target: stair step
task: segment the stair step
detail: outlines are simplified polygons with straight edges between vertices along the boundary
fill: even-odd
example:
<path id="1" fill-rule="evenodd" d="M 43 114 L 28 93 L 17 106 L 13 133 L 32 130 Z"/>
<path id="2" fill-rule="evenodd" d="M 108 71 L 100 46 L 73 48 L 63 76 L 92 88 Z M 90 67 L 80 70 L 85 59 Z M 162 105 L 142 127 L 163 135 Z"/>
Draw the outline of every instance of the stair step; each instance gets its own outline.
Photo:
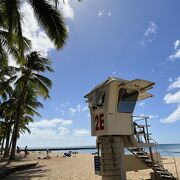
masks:
<path id="1" fill-rule="evenodd" d="M 157 173 L 162 175 L 166 175 L 170 176 L 168 172 L 162 171 L 156 171 Z"/>
<path id="2" fill-rule="evenodd" d="M 133 148 L 130 150 L 135 152 L 136 151 L 140 151 L 140 149 L 138 148 Z"/>
<path id="3" fill-rule="evenodd" d="M 162 168 L 157 164 L 155 164 L 154 167 L 157 168 Z"/>
<path id="4" fill-rule="evenodd" d="M 139 155 L 143 155 L 145 154 L 141 152 L 139 152 L 135 154 Z"/>
<path id="5" fill-rule="evenodd" d="M 161 175 L 161 178 L 166 179 L 175 179 L 175 178 L 169 175 Z"/>
<path id="6" fill-rule="evenodd" d="M 138 156 L 139 158 L 144 159 L 149 159 L 149 157 L 147 156 Z"/>
<path id="7" fill-rule="evenodd" d="M 144 162 L 147 163 L 152 163 L 154 162 L 150 159 L 145 159 Z"/>
<path id="8" fill-rule="evenodd" d="M 164 169 L 159 167 L 155 167 L 155 170 L 158 171 L 164 171 Z"/>

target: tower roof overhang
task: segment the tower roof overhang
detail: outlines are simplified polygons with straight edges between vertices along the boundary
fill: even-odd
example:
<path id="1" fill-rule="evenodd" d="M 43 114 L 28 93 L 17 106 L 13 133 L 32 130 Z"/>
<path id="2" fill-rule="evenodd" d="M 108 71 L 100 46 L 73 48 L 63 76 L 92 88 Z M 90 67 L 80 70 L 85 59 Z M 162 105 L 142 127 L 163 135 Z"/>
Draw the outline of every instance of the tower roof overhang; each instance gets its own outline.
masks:
<path id="1" fill-rule="evenodd" d="M 87 98 L 93 94 L 96 91 L 102 88 L 104 88 L 112 83 L 116 83 L 119 86 L 126 89 L 134 91 L 138 91 L 139 93 L 138 100 L 140 100 L 148 98 L 153 96 L 153 95 L 147 92 L 145 92 L 153 88 L 153 85 L 155 85 L 155 83 L 150 81 L 140 79 L 130 80 L 126 80 L 114 77 L 107 77 L 109 78 L 98 85 L 91 91 L 86 95 L 83 97 Z"/>

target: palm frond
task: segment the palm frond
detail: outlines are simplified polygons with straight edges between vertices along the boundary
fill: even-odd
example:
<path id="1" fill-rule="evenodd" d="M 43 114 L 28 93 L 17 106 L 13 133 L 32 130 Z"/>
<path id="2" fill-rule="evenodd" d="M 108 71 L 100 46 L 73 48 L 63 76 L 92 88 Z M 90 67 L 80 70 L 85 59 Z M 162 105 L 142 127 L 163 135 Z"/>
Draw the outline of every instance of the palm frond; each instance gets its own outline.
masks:
<path id="1" fill-rule="evenodd" d="M 13 37 L 14 31 L 17 34 L 19 53 L 21 57 L 25 57 L 24 56 L 24 45 L 22 32 L 21 21 L 22 18 L 20 12 L 20 1 L 18 0 L 2 0 L 1 3 L 2 10 L 3 12 L 4 18 L 6 21 L 8 25 L 9 39 L 9 41 L 12 45 L 13 43 Z M 24 58 L 20 58 L 22 59 Z"/>
<path id="2" fill-rule="evenodd" d="M 11 36 L 11 40 L 9 40 L 10 33 L 4 30 L 0 30 L 0 41 L 3 46 L 4 49 L 13 56 L 18 63 L 20 63 L 24 61 L 24 56 L 22 60 L 21 52 L 19 51 L 21 47 L 19 47 L 19 35 L 17 33 L 13 33 Z M 23 45 L 22 45 L 24 49 L 25 50 L 29 50 L 31 47 L 31 41 L 25 37 L 22 37 Z"/>
<path id="3" fill-rule="evenodd" d="M 51 88 L 52 86 L 52 81 L 48 78 L 39 74 L 35 73 L 34 74 L 36 78 L 38 78 L 42 83 L 43 81 L 43 85 L 44 83 L 47 87 Z"/>
<path id="4" fill-rule="evenodd" d="M 44 0 L 29 0 L 29 1 L 33 8 L 36 16 L 39 22 L 42 26 L 46 32 L 48 36 L 54 44 L 57 49 L 61 49 L 64 45 L 67 38 L 67 29 L 64 22 L 62 14 L 55 8 L 46 1 Z"/>
<path id="5" fill-rule="evenodd" d="M 26 106 L 26 113 L 32 116 L 36 115 L 37 116 L 41 117 L 41 115 L 35 110 L 29 106 Z"/>
<path id="6" fill-rule="evenodd" d="M 45 99 L 48 98 L 49 98 L 49 90 L 47 86 L 39 79 L 37 77 L 33 77 L 35 78 L 31 79 L 31 82 L 34 83 L 35 87 L 36 86 L 37 95 L 38 93 L 39 95 L 44 97 Z"/>

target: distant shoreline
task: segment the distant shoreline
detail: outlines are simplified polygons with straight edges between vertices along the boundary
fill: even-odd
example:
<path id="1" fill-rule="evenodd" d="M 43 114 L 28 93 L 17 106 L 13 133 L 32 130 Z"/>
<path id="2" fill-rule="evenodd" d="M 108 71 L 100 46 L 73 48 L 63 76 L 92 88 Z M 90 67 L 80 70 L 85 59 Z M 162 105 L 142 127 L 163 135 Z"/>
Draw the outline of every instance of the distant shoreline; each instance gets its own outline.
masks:
<path id="1" fill-rule="evenodd" d="M 57 151 L 72 150 L 96 150 L 96 147 L 71 147 L 67 148 L 28 148 L 29 151 L 46 151 L 47 149 L 51 151 Z M 24 149 L 20 149 L 20 151 L 24 151 Z"/>
<path id="2" fill-rule="evenodd" d="M 79 151 L 79 153 L 91 154 L 92 153 L 97 152 L 97 148 L 96 147 L 91 145 L 92 146 L 85 146 L 63 147 L 28 147 L 28 151 L 34 152 L 38 152 L 46 151 L 48 149 L 50 151 L 68 151 Z M 180 157 L 180 144 L 158 144 L 157 148 L 161 155 L 162 156 L 167 156 L 171 157 L 173 155 L 175 157 Z M 125 150 L 125 154 L 129 154 L 129 152 L 126 148 Z M 23 151 L 24 151 L 24 148 L 21 147 L 20 150 Z"/>

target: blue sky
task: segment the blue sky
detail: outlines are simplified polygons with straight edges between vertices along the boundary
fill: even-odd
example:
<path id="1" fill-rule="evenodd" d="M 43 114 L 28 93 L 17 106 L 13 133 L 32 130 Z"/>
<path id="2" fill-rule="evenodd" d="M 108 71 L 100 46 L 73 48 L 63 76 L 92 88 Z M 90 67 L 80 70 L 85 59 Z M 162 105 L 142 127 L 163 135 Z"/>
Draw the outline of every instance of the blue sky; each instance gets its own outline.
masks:
<path id="1" fill-rule="evenodd" d="M 31 38 L 34 50 L 41 50 L 42 54 L 47 56 L 52 59 L 55 72 L 51 74 L 45 74 L 53 81 L 53 86 L 50 94 L 52 98 L 44 102 L 44 108 L 39 110 L 42 116 L 41 118 L 35 117 L 35 122 L 30 125 L 31 135 L 26 134 L 21 137 L 18 142 L 19 146 L 44 147 L 70 146 L 83 145 L 95 145 L 95 138 L 90 136 L 90 117 L 88 108 L 83 96 L 99 83 L 103 81 L 109 76 L 113 76 L 130 80 L 138 78 L 152 81 L 156 83 L 155 87 L 151 91 L 154 97 L 138 103 L 135 109 L 134 115 L 145 115 L 151 117 L 149 121 L 151 125 L 150 131 L 155 139 L 160 143 L 180 143 L 179 139 L 180 119 L 180 75 L 179 71 L 180 61 L 180 12 L 178 8 L 180 4 L 178 0 L 173 1 L 163 0 L 157 1 L 153 0 L 149 1 L 139 0 L 140 1 L 120 0 L 107 1 L 109 0 L 89 1 L 85 0 L 80 3 L 75 1 L 70 1 L 66 0 L 64 4 L 60 3 L 60 8 L 64 15 L 69 31 L 69 37 L 64 48 L 59 52 L 55 50 L 52 44 L 34 19 L 32 10 L 28 4 L 24 3 L 22 7 L 22 11 L 27 17 L 31 17 L 29 21 L 24 23 L 24 34 Z"/>

